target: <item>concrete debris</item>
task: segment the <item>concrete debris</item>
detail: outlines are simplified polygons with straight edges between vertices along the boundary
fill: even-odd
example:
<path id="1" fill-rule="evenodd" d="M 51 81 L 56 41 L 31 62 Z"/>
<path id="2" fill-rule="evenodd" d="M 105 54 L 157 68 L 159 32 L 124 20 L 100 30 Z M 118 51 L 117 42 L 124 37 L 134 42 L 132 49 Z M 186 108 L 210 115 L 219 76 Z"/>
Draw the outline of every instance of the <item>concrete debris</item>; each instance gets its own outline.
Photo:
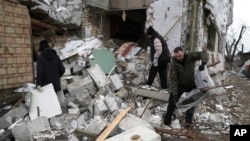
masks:
<path id="1" fill-rule="evenodd" d="M 68 39 L 64 45 L 59 51 L 60 58 L 66 68 L 66 72 L 61 79 L 61 83 L 66 103 L 61 106 L 51 84 L 43 87 L 41 92 L 35 89 L 35 84 L 27 84 L 15 91 L 18 92 L 27 93 L 25 103 L 14 108 L 10 107 L 8 112 L 0 118 L 0 128 L 5 132 L 11 128 L 11 134 L 18 140 L 58 140 L 62 137 L 63 140 L 82 140 L 85 138 L 89 140 L 95 140 L 98 135 L 114 120 L 122 109 L 126 109 L 133 104 L 134 106 L 125 117 L 113 131 L 110 136 L 106 141 L 129 140 L 133 137 L 140 137 L 144 141 L 161 141 L 161 136 L 153 129 L 162 127 L 163 115 L 166 111 L 170 93 L 166 94 L 160 90 L 159 79 L 157 76 L 153 84 L 156 90 L 145 89 L 141 86 L 146 84 L 150 62 L 148 62 L 149 52 L 139 47 L 134 43 L 126 43 L 119 46 L 113 42 L 111 48 L 105 48 L 100 40 L 96 38 L 88 38 L 84 40 L 77 37 L 73 37 Z M 222 131 L 228 132 L 228 128 L 232 115 L 228 114 L 229 106 L 237 107 L 236 105 L 225 100 L 220 101 L 206 102 L 200 101 L 195 112 L 195 120 L 197 121 L 210 123 Z M 182 114 L 176 116 L 171 126 L 178 131 L 183 125 Z M 67 7 L 70 1 L 51 1 L 49 6 L 53 6 L 55 10 L 61 6 Z M 102 55 L 106 56 L 106 53 L 115 55 L 109 59 L 114 63 L 109 67 L 105 67 L 106 63 L 100 63 L 104 57 Z M 204 78 L 200 78 L 199 89 L 209 85 L 204 83 Z M 69 19 L 69 15 L 60 15 L 64 21 Z M 202 130 L 207 129 L 207 126 L 197 126 Z M 79 136 L 74 132 L 80 131 L 84 135 Z M 238 94 L 232 93 L 233 100 Z M 218 77 L 218 82 L 223 77 Z M 212 77 L 211 83 L 215 81 Z M 96 54 L 93 54 L 94 49 Z M 101 68 L 100 64 L 104 65 Z"/>

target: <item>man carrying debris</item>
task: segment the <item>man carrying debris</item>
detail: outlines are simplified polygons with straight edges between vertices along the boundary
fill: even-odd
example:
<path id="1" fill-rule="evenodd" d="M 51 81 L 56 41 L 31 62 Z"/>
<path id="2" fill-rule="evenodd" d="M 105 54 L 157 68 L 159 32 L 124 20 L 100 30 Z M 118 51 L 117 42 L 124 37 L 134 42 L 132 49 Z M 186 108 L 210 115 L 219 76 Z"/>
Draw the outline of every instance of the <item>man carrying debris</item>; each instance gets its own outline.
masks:
<path id="1" fill-rule="evenodd" d="M 61 90 L 60 79 L 60 77 L 64 74 L 65 70 L 65 68 L 62 63 L 59 57 L 54 49 L 51 49 L 49 45 L 47 40 L 44 40 L 40 41 L 39 51 L 41 52 L 37 59 L 37 76 L 36 83 L 38 90 L 41 90 L 41 87 L 50 83 L 52 83 L 55 91 L 56 91 L 60 104 L 63 104 L 64 100 L 64 96 Z"/>
<path id="2" fill-rule="evenodd" d="M 170 86 L 170 92 L 169 103 L 168 105 L 166 114 L 164 116 L 164 124 L 168 126 L 172 125 L 171 124 L 171 119 L 176 106 L 176 103 L 180 97 L 184 92 L 189 92 L 196 88 L 194 74 L 195 65 L 196 61 L 201 60 L 201 64 L 199 67 L 199 71 L 202 71 L 208 61 L 208 54 L 205 50 L 200 52 L 198 52 L 184 53 L 183 49 L 180 47 L 176 47 L 174 50 L 174 57 L 171 64 L 170 69 L 170 81 L 171 79 Z M 186 111 L 185 120 L 186 123 L 184 127 L 189 128 L 192 123 L 192 119 L 194 112 L 194 107 L 192 107 L 192 108 Z"/>
<path id="3" fill-rule="evenodd" d="M 147 30 L 147 33 L 146 33 L 151 43 L 150 48 L 150 58 L 153 63 L 153 64 L 150 69 L 149 74 L 147 85 L 145 88 L 150 89 L 151 86 L 158 71 L 161 83 L 161 88 L 167 92 L 166 90 L 167 88 L 167 64 L 170 62 L 171 56 L 166 42 L 162 36 L 150 26 Z"/>

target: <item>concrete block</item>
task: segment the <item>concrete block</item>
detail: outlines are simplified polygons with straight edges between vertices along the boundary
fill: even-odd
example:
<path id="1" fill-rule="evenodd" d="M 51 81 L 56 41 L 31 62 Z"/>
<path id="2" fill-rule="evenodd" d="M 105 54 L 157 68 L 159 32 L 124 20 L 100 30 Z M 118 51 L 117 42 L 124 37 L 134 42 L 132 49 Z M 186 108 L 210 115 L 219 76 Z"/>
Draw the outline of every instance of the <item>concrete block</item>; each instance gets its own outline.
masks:
<path id="1" fill-rule="evenodd" d="M 135 71 L 138 72 L 145 71 L 146 69 L 146 65 L 144 64 L 136 64 L 135 67 Z"/>
<path id="2" fill-rule="evenodd" d="M 76 4 L 82 4 L 82 0 L 67 0 L 67 4 L 69 5 Z"/>
<path id="3" fill-rule="evenodd" d="M 145 97 L 153 98 L 159 100 L 164 101 L 168 101 L 169 97 L 169 94 L 165 94 L 158 91 L 153 91 L 139 88 L 135 88 L 134 91 L 135 94 L 138 95 Z"/>
<path id="4" fill-rule="evenodd" d="M 80 112 L 79 108 L 69 108 L 68 111 L 69 114 L 80 114 Z"/>
<path id="5" fill-rule="evenodd" d="M 110 91 L 108 87 L 102 87 L 102 89 L 101 87 L 95 95 L 97 97 L 103 95 L 101 96 L 105 96 L 110 93 Z"/>
<path id="6" fill-rule="evenodd" d="M 137 72 L 137 77 L 133 79 L 132 83 L 137 86 L 143 83 L 145 83 L 145 81 L 144 77 L 145 77 L 143 72 L 139 72 L 138 74 Z"/>
<path id="7" fill-rule="evenodd" d="M 85 116 L 84 115 L 74 114 L 65 114 L 55 117 L 50 118 L 49 122 L 50 122 L 51 127 L 54 129 L 62 129 L 68 132 L 68 133 L 72 133 L 76 128 L 81 128 L 86 124 L 85 120 Z"/>
<path id="8" fill-rule="evenodd" d="M 28 123 L 17 126 L 11 130 L 12 133 L 16 140 L 26 141 L 30 141 L 31 137 L 32 139 L 32 134 L 36 132 L 45 131 L 51 131 L 51 129 L 47 118 L 45 117 L 39 117 L 35 119 L 27 122 Z"/>
<path id="9" fill-rule="evenodd" d="M 72 69 L 73 70 L 72 73 L 74 74 L 81 73 L 84 68 L 83 66 L 78 65 L 74 65 Z"/>
<path id="10" fill-rule="evenodd" d="M 118 110 L 118 106 L 116 102 L 115 97 L 107 96 L 106 96 L 104 100 L 104 101 L 110 112 L 112 112 L 116 110 Z"/>
<path id="11" fill-rule="evenodd" d="M 62 17 L 60 12 L 57 12 L 55 15 L 56 18 L 59 22 L 64 23 L 64 19 Z"/>
<path id="12" fill-rule="evenodd" d="M 66 3 L 67 0 L 58 0 L 58 5 L 61 6 L 66 6 L 67 5 L 67 1 Z"/>
<path id="13" fill-rule="evenodd" d="M 92 98 L 91 98 L 89 93 L 88 90 L 84 90 L 82 91 L 84 92 L 75 94 L 75 99 L 76 97 L 75 103 L 80 105 L 82 107 L 88 107 L 88 105 L 89 105 Z"/>
<path id="14" fill-rule="evenodd" d="M 95 101 L 94 112 L 95 116 L 101 116 L 106 112 L 107 112 L 108 109 L 105 104 L 102 98 L 96 98 Z"/>
<path id="15" fill-rule="evenodd" d="M 78 26 L 82 25 L 81 24 L 81 20 L 82 22 L 81 17 L 82 16 L 72 16 L 70 23 L 74 24 Z M 85 62 L 85 64 L 86 64 L 86 63 Z"/>
<path id="16" fill-rule="evenodd" d="M 68 107 L 73 108 L 78 108 L 79 106 L 79 105 L 74 103 L 70 101 L 69 101 L 67 105 Z"/>
<path id="17" fill-rule="evenodd" d="M 3 118 L 7 118 L 8 116 L 19 119 L 20 118 L 22 118 L 28 114 L 29 110 L 28 106 L 24 104 L 21 105 L 5 114 L 3 117 Z"/>
<path id="18" fill-rule="evenodd" d="M 9 116 L 5 118 L 1 118 L 0 121 L 0 129 L 5 129 L 12 125 L 13 124 L 12 120 L 13 122 L 13 118 Z"/>
<path id="19" fill-rule="evenodd" d="M 102 71 L 101 67 L 97 64 L 95 64 L 95 65 L 88 69 L 86 70 L 88 71 L 90 75 L 93 79 L 99 89 L 102 87 L 103 87 L 109 84 L 110 82 L 110 81 L 106 76 L 104 72 Z"/>
<path id="20" fill-rule="evenodd" d="M 70 95 L 75 95 L 79 93 L 80 94 L 85 90 L 89 90 L 87 91 L 91 94 L 89 95 L 94 95 L 96 93 L 97 89 L 94 84 L 94 83 L 91 78 L 92 77 L 87 76 L 89 77 L 86 77 L 70 84 L 67 86 L 68 92 L 69 90 Z"/>
<path id="21" fill-rule="evenodd" d="M 111 83 L 111 90 L 114 91 L 115 91 L 123 87 L 123 83 L 120 78 L 119 75 L 115 74 L 113 76 L 112 74 L 109 78 Z"/>
<path id="22" fill-rule="evenodd" d="M 147 121 L 148 121 L 148 124 L 149 122 L 151 126 L 154 127 L 158 127 L 159 128 L 161 126 L 162 122 L 162 118 L 160 116 L 156 115 L 151 115 L 148 117 L 143 118 Z"/>
<path id="23" fill-rule="evenodd" d="M 67 5 L 66 7 L 71 13 L 73 10 L 73 5 Z"/>
<path id="24" fill-rule="evenodd" d="M 59 12 L 64 21 L 70 21 L 70 20 L 72 16 L 70 12 L 66 9 L 66 8 L 58 12 L 58 14 Z"/>
<path id="25" fill-rule="evenodd" d="M 94 118 L 90 123 L 85 129 L 85 131 L 90 132 L 88 133 L 92 133 L 96 135 L 100 134 L 101 132 L 107 125 L 108 124 L 107 121 L 100 116 L 95 116 Z"/>

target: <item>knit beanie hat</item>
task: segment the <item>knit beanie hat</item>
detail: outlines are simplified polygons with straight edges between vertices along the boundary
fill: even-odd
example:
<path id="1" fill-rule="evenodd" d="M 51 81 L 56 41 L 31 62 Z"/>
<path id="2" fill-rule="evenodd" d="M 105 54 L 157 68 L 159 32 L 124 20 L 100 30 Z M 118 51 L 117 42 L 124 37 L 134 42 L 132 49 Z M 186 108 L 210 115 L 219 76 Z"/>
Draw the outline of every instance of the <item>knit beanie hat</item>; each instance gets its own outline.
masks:
<path id="1" fill-rule="evenodd" d="M 44 49 L 49 48 L 50 48 L 50 47 L 47 40 L 45 39 L 41 41 L 40 42 L 39 50 L 41 53 Z"/>
<path id="2" fill-rule="evenodd" d="M 147 35 L 152 35 L 155 31 L 152 26 L 150 26 L 147 31 Z"/>

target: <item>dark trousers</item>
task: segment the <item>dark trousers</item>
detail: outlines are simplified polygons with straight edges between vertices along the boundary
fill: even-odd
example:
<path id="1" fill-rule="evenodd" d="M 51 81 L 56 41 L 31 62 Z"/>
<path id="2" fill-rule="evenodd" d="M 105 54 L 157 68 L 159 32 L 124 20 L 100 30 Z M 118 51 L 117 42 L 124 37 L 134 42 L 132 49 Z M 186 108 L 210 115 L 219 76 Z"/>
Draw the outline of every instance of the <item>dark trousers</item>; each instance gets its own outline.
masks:
<path id="1" fill-rule="evenodd" d="M 176 106 L 175 104 L 183 93 L 185 92 L 189 92 L 196 88 L 195 86 L 178 86 L 178 91 L 177 96 L 173 96 L 173 95 L 171 92 L 169 99 L 169 103 L 168 105 L 166 114 L 164 116 L 164 124 L 167 125 L 171 125 L 171 122 L 172 116 L 174 112 Z M 189 124 L 192 124 L 192 119 L 194 112 L 194 107 L 190 108 L 190 109 L 186 111 L 185 122 Z"/>
<path id="2" fill-rule="evenodd" d="M 148 85 L 152 85 L 152 84 L 157 73 L 158 71 L 159 73 L 159 75 L 161 83 L 161 88 L 163 89 L 167 89 L 167 61 L 159 61 L 159 65 L 156 67 L 155 67 L 152 65 L 149 72 L 148 82 L 147 83 Z"/>

